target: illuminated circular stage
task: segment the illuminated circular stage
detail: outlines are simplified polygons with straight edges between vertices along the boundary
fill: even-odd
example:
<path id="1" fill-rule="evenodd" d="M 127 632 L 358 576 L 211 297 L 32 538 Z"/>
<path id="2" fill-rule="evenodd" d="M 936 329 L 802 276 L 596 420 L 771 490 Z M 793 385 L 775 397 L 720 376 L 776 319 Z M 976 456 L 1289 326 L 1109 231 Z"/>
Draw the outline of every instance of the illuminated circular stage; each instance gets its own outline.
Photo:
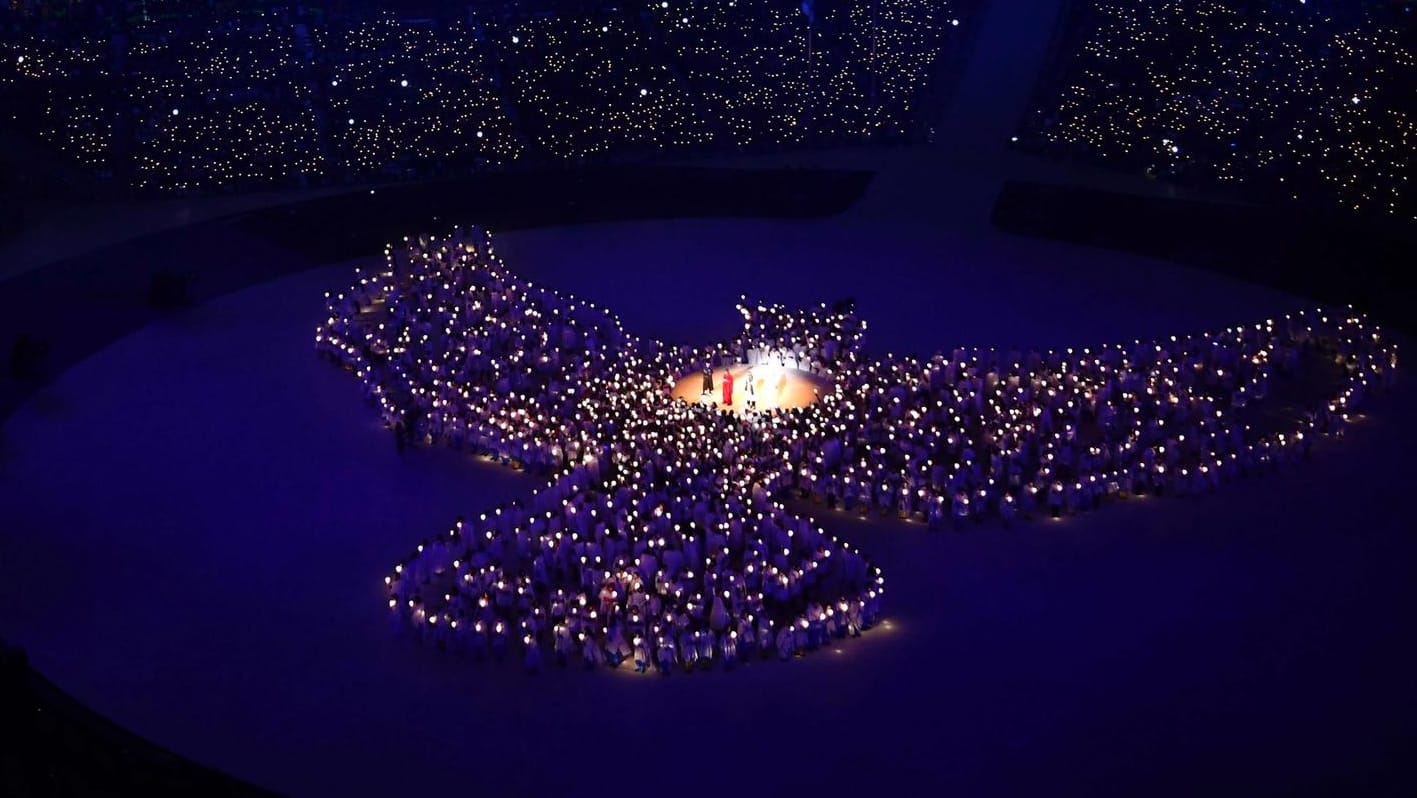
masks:
<path id="1" fill-rule="evenodd" d="M 679 379 L 670 392 L 673 398 L 692 403 L 700 403 L 740 413 L 752 409 L 763 411 L 806 407 L 812 404 L 829 390 L 831 382 L 827 378 L 793 366 L 760 362 L 756 366 L 741 362 L 726 366 L 712 368 L 711 390 L 704 391 L 705 384 L 702 371 L 689 374 Z M 732 375 L 731 400 L 725 405 L 725 378 Z"/>

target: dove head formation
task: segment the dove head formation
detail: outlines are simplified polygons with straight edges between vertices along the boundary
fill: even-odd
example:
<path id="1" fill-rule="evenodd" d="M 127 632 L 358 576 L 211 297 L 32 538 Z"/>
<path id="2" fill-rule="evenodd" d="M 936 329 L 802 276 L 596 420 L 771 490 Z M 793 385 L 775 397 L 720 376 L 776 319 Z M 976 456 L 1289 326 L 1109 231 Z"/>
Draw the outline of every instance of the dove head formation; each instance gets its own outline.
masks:
<path id="1" fill-rule="evenodd" d="M 485 511 L 421 542 L 385 579 L 390 612 L 439 647 L 502 655 L 514 644 L 535 668 L 546 645 L 560 658 L 690 667 L 752 654 L 788 656 L 870 627 L 878 617 L 885 579 L 869 558 L 781 503 L 793 491 L 827 497 L 830 505 L 926 518 L 931 522 L 1026 515 L 1045 501 L 1054 512 L 1084 509 L 1107 497 L 1137 492 L 1206 490 L 1225 479 L 1300 455 L 1318 433 L 1339 429 L 1372 383 L 1387 381 L 1396 366 L 1395 350 L 1360 315 L 1319 311 L 1198 335 L 1082 350 L 1018 352 L 956 350 L 950 355 L 869 362 L 860 349 L 866 325 L 846 306 L 795 312 L 779 305 L 739 304 L 745 325 L 735 341 L 696 347 L 638 339 L 605 309 L 518 278 L 497 257 L 489 235 L 475 228 L 386 248 L 384 264 L 344 292 L 326 296 L 327 315 L 316 331 L 316 348 L 354 373 L 387 424 L 420 440 L 440 441 L 550 476 L 530 497 Z M 716 401 L 686 401 L 673 390 L 682 378 L 711 380 L 712 365 L 787 351 L 818 388 L 816 400 L 794 408 L 724 410 Z M 1273 378 L 1312 361 L 1341 369 L 1330 396 L 1284 430 L 1256 430 L 1246 423 L 1246 406 L 1265 395 Z"/>

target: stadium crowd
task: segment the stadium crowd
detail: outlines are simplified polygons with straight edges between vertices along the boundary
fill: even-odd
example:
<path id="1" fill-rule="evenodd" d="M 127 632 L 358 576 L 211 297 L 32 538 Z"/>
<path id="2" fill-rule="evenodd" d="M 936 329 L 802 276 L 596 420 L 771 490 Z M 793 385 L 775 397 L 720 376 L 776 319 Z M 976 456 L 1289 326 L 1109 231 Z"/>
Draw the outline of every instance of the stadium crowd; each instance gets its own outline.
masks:
<path id="1" fill-rule="evenodd" d="M 858 143 L 932 140 L 930 111 L 964 42 L 961 27 L 976 11 L 979 0 L 871 0 L 641 0 L 637 2 L 433 3 L 434 12 L 334 14 L 262 2 L 220 12 L 155 2 L 165 13 L 120 20 L 108 13 L 43 15 L 15 10 L 50 4 L 37 0 L 0 9 L 0 92 L 13 110 L 8 121 L 87 168 L 143 192 L 185 192 L 458 174 L 521 163 L 618 159 L 669 151 L 732 151 Z M 1016 138 L 1023 149 L 1109 162 L 1182 184 L 1221 187 L 1410 221 L 1417 216 L 1411 183 L 1414 121 L 1409 99 L 1417 74 L 1411 4 L 1294 0 L 1089 0 L 1068 6 L 1055 59 Z"/>
<path id="2" fill-rule="evenodd" d="M 879 0 L 863 5 L 832 0 L 641 0 L 635 3 L 448 4 L 444 13 L 427 16 L 379 11 L 340 17 L 274 4 L 214 15 L 196 9 L 119 21 L 105 16 L 63 19 L 0 9 L 0 94 L 14 105 L 9 124 L 33 133 L 75 161 L 145 192 L 188 192 L 261 186 L 306 186 L 361 179 L 451 175 L 534 159 L 552 162 L 634 157 L 666 150 L 752 148 L 921 139 L 925 122 L 918 109 L 956 36 L 960 16 L 975 0 Z"/>
<path id="3" fill-rule="evenodd" d="M 1412 221 L 1417 215 L 1412 180 L 1416 123 L 1411 97 L 1417 74 L 1417 29 L 1411 3 L 1349 3 L 1336 0 L 1087 0 L 1074 4 L 1060 39 L 1059 63 L 1045 76 L 1037 106 L 1027 117 L 1017 138 L 1023 148 L 1113 163 L 1185 185 L 1234 186 L 1246 193 Z"/>
<path id="4" fill-rule="evenodd" d="M 1340 433 L 1371 391 L 1394 379 L 1397 349 L 1358 314 L 1309 311 L 1219 331 L 1078 350 L 964 351 L 921 359 L 867 360 L 860 347 L 866 327 L 847 306 L 796 313 L 779 306 L 741 304 L 745 325 L 739 339 L 703 348 L 632 337 L 605 309 L 520 280 L 498 258 L 489 237 L 474 228 L 442 239 L 426 235 L 387 250 L 384 265 L 344 292 L 327 296 L 327 316 L 316 332 L 316 349 L 355 373 L 402 448 L 412 444 L 452 446 L 551 476 L 528 500 L 502 505 L 424 541 L 385 579 L 396 624 L 441 647 L 500 657 L 515 649 L 532 671 L 547 659 L 686 670 L 773 654 L 784 659 L 869 627 L 879 616 L 884 579 L 867 557 L 788 510 L 783 500 L 815 498 L 832 508 L 924 520 L 934 527 L 1077 513 L 1126 495 L 1195 493 L 1305 457 L 1317 436 Z M 700 403 L 671 399 L 670 389 L 684 375 L 786 349 L 800 353 L 795 362 L 830 381 L 814 404 L 791 410 L 726 412 L 708 384 Z M 1311 386 L 1301 414 L 1270 414 L 1271 396 L 1297 382 Z"/>

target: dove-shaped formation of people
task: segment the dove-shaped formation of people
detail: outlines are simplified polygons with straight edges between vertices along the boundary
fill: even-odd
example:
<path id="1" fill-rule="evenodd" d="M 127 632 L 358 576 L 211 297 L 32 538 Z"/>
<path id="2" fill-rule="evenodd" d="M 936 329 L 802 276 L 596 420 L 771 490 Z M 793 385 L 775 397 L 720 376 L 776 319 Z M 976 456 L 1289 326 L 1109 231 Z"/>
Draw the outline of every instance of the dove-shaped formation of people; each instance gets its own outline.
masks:
<path id="1" fill-rule="evenodd" d="M 394 621 L 440 648 L 499 658 L 516 649 L 529 670 L 539 670 L 546 654 L 594 667 L 634 660 L 636 671 L 698 669 L 760 657 L 791 658 L 871 627 L 879 618 L 885 578 L 867 556 L 786 508 L 783 500 L 813 498 L 836 510 L 897 515 L 939 526 L 1082 512 L 1114 497 L 1160 493 L 1189 494 L 1305 456 L 1317 434 L 1339 434 L 1368 394 L 1394 379 L 1397 349 L 1355 312 L 1308 311 L 1211 333 L 1063 351 L 956 350 L 949 355 L 869 361 L 860 348 L 866 326 L 849 307 L 792 312 L 781 306 L 739 304 L 746 323 L 737 340 L 698 348 L 632 337 L 607 310 L 521 279 L 505 268 L 486 233 L 473 227 L 442 238 L 425 235 L 386 250 L 384 264 L 344 292 L 326 296 L 327 316 L 316 330 L 316 349 L 351 371 L 398 438 L 462 448 L 551 478 L 528 498 L 488 510 L 420 543 L 384 580 Z M 783 352 L 820 387 L 815 401 L 802 407 L 730 410 L 707 391 L 698 403 L 670 395 L 678 380 L 721 363 L 740 363 Z M 1308 405 L 1284 417 L 1265 398 L 1277 389 L 1309 395 Z"/>

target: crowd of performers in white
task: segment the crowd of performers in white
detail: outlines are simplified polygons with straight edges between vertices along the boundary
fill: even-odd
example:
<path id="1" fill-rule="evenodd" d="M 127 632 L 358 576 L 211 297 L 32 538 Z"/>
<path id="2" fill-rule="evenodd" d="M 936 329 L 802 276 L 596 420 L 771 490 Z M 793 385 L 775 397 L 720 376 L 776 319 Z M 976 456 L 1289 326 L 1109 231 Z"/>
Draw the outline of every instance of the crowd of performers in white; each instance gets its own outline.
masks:
<path id="1" fill-rule="evenodd" d="M 450 445 L 550 476 L 531 496 L 456 522 L 418 545 L 385 579 L 393 622 L 435 645 L 479 657 L 518 657 L 534 672 L 547 660 L 673 672 L 768 657 L 791 658 L 870 628 L 879 619 L 885 579 L 868 556 L 785 508 L 784 500 L 809 498 L 836 510 L 893 515 L 941 526 L 1080 513 L 1117 496 L 1210 492 L 1219 483 L 1305 457 L 1317 434 L 1339 435 L 1368 394 L 1394 379 L 1397 348 L 1352 310 L 1303 312 L 1215 332 L 1065 351 L 958 350 L 926 359 L 869 360 L 860 347 L 866 325 L 852 311 L 741 304 L 746 326 L 738 340 L 704 347 L 665 344 L 630 336 L 607 310 L 518 278 L 505 267 L 484 231 L 458 229 L 449 237 L 422 236 L 386 250 L 384 263 L 342 293 L 327 295 L 327 317 L 315 332 L 317 349 L 353 372 L 399 442 Z M 771 360 L 770 351 L 828 379 L 818 401 L 803 408 L 726 411 L 715 401 L 685 402 L 669 395 L 678 379 L 723 362 Z M 1317 378 L 1326 395 L 1280 423 L 1258 412 L 1273 387 Z"/>

